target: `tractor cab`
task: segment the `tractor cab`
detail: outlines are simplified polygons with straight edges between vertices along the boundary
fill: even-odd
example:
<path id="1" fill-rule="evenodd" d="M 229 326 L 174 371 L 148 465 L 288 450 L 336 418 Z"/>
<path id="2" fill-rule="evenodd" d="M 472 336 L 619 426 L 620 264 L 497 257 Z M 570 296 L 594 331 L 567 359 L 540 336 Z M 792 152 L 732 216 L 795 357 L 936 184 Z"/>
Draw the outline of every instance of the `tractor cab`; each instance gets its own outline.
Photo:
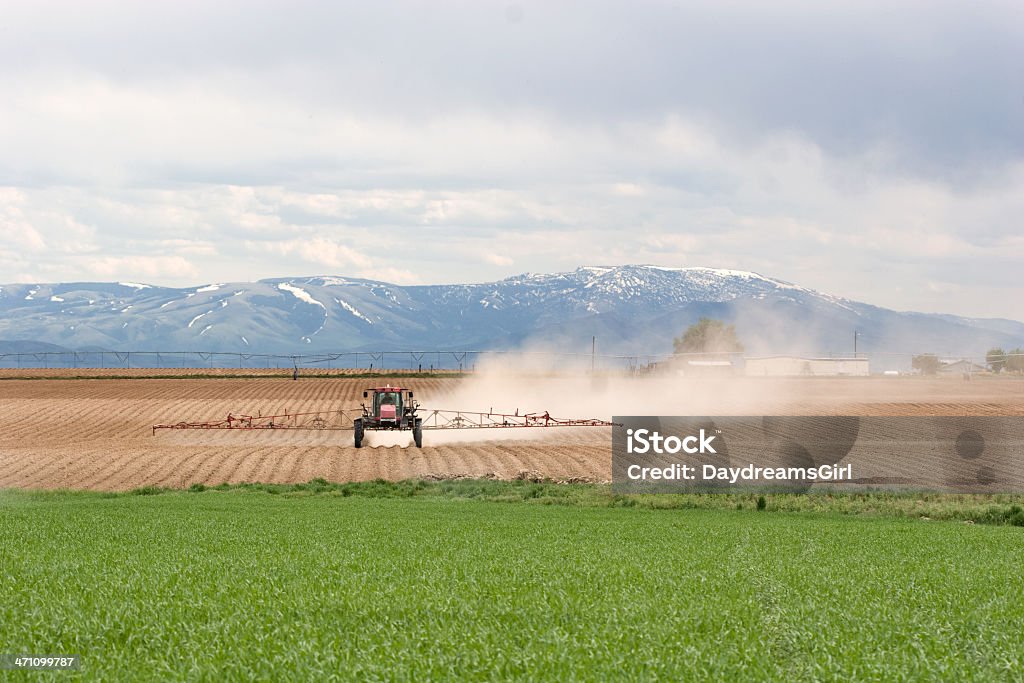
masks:
<path id="1" fill-rule="evenodd" d="M 397 422 L 400 418 L 403 412 L 403 403 L 401 390 L 396 389 L 392 390 L 374 391 L 373 412 L 382 421 Z"/>
<path id="2" fill-rule="evenodd" d="M 389 385 L 362 392 L 364 399 L 371 399 L 368 405 L 364 402 L 362 417 L 355 420 L 354 424 L 356 448 L 361 447 L 364 431 L 369 430 L 413 430 L 416 447 L 420 447 L 422 442 L 421 427 L 422 420 L 416 417 L 417 404 L 413 399 L 413 392 Z"/>

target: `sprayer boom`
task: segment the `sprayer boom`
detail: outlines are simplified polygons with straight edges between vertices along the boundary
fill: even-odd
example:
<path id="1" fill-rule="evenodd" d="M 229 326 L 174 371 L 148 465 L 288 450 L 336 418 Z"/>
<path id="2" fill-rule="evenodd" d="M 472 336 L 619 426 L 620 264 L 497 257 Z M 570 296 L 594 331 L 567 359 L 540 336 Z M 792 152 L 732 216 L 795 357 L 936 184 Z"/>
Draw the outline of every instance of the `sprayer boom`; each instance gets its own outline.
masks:
<path id="1" fill-rule="evenodd" d="M 422 447 L 422 430 L 457 429 L 585 427 L 611 427 L 614 423 L 594 418 L 555 418 L 547 412 L 511 413 L 480 412 L 421 408 L 413 399 L 413 392 L 387 386 L 364 391 L 364 398 L 372 400 L 357 410 L 347 410 L 304 412 L 283 412 L 270 415 L 239 413 L 230 413 L 222 420 L 192 422 L 184 421 L 152 425 L 152 431 L 181 429 L 230 430 L 311 430 L 354 431 L 354 441 L 357 448 L 362 446 L 363 434 L 367 431 L 399 431 L 412 430 L 417 447 Z"/>

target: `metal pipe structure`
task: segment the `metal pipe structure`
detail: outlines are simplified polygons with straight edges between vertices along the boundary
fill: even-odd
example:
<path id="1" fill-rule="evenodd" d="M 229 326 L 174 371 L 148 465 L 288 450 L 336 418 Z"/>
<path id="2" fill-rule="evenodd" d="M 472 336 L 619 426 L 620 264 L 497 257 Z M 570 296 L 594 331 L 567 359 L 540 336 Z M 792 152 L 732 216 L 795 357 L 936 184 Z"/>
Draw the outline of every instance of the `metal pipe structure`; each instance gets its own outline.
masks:
<path id="1" fill-rule="evenodd" d="M 307 430 L 352 430 L 354 420 L 364 415 L 361 410 L 346 410 L 291 413 L 287 411 L 279 414 L 267 415 L 229 414 L 221 420 L 157 424 L 152 426 L 153 435 L 159 430 L 199 429 L 204 430 L 253 430 L 276 429 Z M 542 428 L 565 427 L 612 427 L 615 423 L 595 418 L 555 418 L 547 412 L 505 414 L 501 413 L 446 410 L 437 409 L 422 412 L 422 429 L 429 429 Z"/>

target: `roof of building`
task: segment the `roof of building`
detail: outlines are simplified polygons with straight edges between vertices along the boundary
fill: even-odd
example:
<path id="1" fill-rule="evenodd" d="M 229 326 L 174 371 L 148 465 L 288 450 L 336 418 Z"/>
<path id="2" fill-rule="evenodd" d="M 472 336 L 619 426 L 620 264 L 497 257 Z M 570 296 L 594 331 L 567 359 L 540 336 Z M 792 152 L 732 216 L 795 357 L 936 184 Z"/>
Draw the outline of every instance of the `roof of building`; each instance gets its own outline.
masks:
<path id="1" fill-rule="evenodd" d="M 759 360 L 771 360 L 775 359 L 807 361 L 859 361 L 868 362 L 868 357 L 807 357 L 780 355 L 773 355 L 771 356 L 745 357 L 744 361 Z"/>

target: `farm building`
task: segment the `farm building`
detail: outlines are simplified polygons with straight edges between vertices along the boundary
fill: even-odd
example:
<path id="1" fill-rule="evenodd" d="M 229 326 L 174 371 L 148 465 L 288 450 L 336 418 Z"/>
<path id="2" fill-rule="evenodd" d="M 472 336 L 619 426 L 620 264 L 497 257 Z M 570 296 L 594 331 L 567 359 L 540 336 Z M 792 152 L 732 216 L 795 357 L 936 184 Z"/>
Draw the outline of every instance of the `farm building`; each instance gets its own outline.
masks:
<path id="1" fill-rule="evenodd" d="M 986 367 L 965 359 L 944 359 L 940 361 L 940 365 L 937 371 L 939 375 L 951 375 L 974 374 L 988 371 Z"/>
<path id="2" fill-rule="evenodd" d="M 734 367 L 732 361 L 728 360 L 690 359 L 686 359 L 673 364 L 679 374 L 687 376 L 730 376 L 734 374 Z"/>
<path id="3" fill-rule="evenodd" d="M 806 358 L 787 356 L 769 356 L 771 357 L 745 358 L 745 375 L 750 376 L 867 376 L 869 372 L 869 362 L 867 358 Z"/>

